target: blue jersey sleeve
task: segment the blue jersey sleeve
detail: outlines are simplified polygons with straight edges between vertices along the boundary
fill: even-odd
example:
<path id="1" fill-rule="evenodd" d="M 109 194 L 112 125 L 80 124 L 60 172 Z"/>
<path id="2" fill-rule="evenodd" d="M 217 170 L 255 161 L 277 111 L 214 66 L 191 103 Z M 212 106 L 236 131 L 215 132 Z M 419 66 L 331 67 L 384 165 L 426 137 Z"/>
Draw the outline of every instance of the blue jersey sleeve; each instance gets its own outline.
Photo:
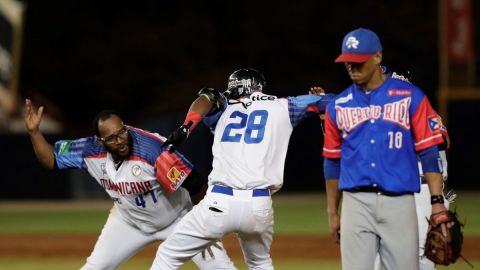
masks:
<path id="1" fill-rule="evenodd" d="M 219 119 L 227 107 L 228 105 L 228 101 L 226 100 L 221 104 L 224 105 L 215 112 L 210 115 L 205 116 L 203 119 L 204 124 L 208 126 L 213 132 Z"/>
<path id="2" fill-rule="evenodd" d="M 131 135 L 132 143 L 131 156 L 138 157 L 146 161 L 153 166 L 157 157 L 164 151 L 168 150 L 168 146 L 163 146 L 164 141 L 156 134 L 151 133 L 147 131 L 133 127 L 129 127 L 130 137 Z"/>
<path id="3" fill-rule="evenodd" d="M 86 169 L 86 165 L 84 159 L 84 151 L 91 143 L 92 138 L 82 138 L 75 140 L 61 140 L 56 142 L 54 146 L 54 153 L 57 165 L 59 169 L 76 168 L 82 169 Z"/>
<path id="4" fill-rule="evenodd" d="M 303 95 L 292 97 L 288 97 L 288 108 L 291 122 L 294 127 L 302 120 L 310 115 L 311 110 L 318 112 L 324 111 L 328 103 L 334 98 L 334 94 L 327 94 L 325 95 Z"/>

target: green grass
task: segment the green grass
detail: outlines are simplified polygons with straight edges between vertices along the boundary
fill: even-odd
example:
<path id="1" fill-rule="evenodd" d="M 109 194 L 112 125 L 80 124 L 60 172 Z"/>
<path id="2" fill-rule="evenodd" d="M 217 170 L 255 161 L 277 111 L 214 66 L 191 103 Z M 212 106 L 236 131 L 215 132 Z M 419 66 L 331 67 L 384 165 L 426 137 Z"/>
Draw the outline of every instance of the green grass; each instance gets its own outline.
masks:
<path id="1" fill-rule="evenodd" d="M 458 192 L 458 197 L 450 208 L 450 209 L 457 210 L 459 215 L 460 220 L 465 223 L 464 231 L 466 235 L 480 235 L 480 194 L 475 192 L 462 192 Z"/>
<path id="2" fill-rule="evenodd" d="M 472 268 L 470 266 L 460 259 L 460 260 L 455 263 L 455 264 L 447 266 L 437 266 L 437 270 L 472 270 Z M 473 269 L 477 269 L 480 265 L 480 260 L 468 260 L 473 264 L 474 268 Z"/>
<path id="3" fill-rule="evenodd" d="M 328 226 L 326 212 L 326 200 L 324 194 L 307 194 L 303 195 L 282 196 L 278 195 L 273 197 L 275 221 L 275 233 L 289 235 L 320 235 L 328 233 Z"/>
<path id="4" fill-rule="evenodd" d="M 7 213 L 0 213 L 0 233 L 34 233 L 57 234 L 75 234 L 96 233 L 100 232 L 109 214 L 105 212 L 93 212 L 89 211 L 81 212 L 59 212 L 53 213 L 48 210 L 44 212 Z"/>
<path id="5" fill-rule="evenodd" d="M 0 233 L 62 233 L 83 234 L 100 232 L 107 218 L 109 208 L 112 204 L 106 204 L 101 207 L 97 207 L 91 208 L 88 204 L 83 210 L 79 205 L 83 202 L 60 202 L 44 203 L 44 207 L 34 207 L 29 210 L 23 201 L 16 203 L 9 203 L 7 207 L 0 205 Z M 275 196 L 273 200 L 275 211 L 275 233 L 290 235 L 313 235 L 326 234 L 328 229 L 326 218 L 326 214 L 325 195 L 321 194 L 316 195 L 288 196 Z"/>
<path id="6" fill-rule="evenodd" d="M 8 203 L 0 201 L 0 233 L 38 233 L 53 234 L 57 233 L 88 234 L 95 234 L 99 233 L 105 222 L 112 203 L 108 201 L 94 202 L 55 202 L 49 203 L 27 202 Z M 327 223 L 325 198 L 324 194 L 305 194 L 301 195 L 274 195 L 273 199 L 275 211 L 275 233 L 287 235 L 320 235 L 327 234 L 328 227 Z M 480 215 L 479 211 L 480 197 L 477 193 L 459 191 L 458 198 L 451 208 L 457 208 L 461 221 L 466 220 L 465 235 L 480 235 Z"/>
<path id="7" fill-rule="evenodd" d="M 0 233 L 33 233 L 56 234 L 96 234 L 100 232 L 108 216 L 109 211 L 113 204 L 111 201 L 106 200 L 98 201 L 93 200 L 91 201 L 50 201 L 52 202 L 36 201 L 0 202 Z"/>
<path id="8" fill-rule="evenodd" d="M 83 210 L 78 204 L 78 202 L 62 202 L 42 203 L 43 207 L 35 204 L 35 202 L 21 202 L 18 211 L 13 203 L 4 204 L 0 203 L 0 233 L 43 233 L 48 234 L 55 233 L 74 234 L 99 233 L 107 218 L 108 214 L 108 210 L 111 204 L 104 203 L 97 207 L 87 203 Z M 326 208 L 324 195 L 319 194 L 313 195 L 274 196 L 275 220 L 275 232 L 288 235 L 318 235 L 327 233 Z"/>

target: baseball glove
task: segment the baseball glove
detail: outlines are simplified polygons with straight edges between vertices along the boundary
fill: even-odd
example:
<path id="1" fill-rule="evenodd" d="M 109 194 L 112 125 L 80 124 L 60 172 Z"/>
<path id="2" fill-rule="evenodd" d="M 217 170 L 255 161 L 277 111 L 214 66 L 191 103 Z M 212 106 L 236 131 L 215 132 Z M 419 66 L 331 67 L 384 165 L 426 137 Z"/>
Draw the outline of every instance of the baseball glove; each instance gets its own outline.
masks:
<path id="1" fill-rule="evenodd" d="M 455 212 L 449 211 L 443 211 L 432 215 L 429 221 L 430 225 L 430 229 L 427 235 L 425 246 L 425 256 L 436 264 L 444 265 L 448 265 L 455 262 L 461 256 L 461 252 L 463 240 L 463 231 L 462 229 L 464 225 L 459 221 Z M 446 238 L 442 232 L 442 231 L 441 224 L 445 224 L 447 235 Z"/>
<path id="2" fill-rule="evenodd" d="M 187 139 L 189 135 L 190 131 L 190 127 L 192 126 L 193 122 L 191 121 L 186 125 L 182 125 L 176 130 L 169 135 L 167 139 L 163 144 L 163 146 L 169 146 L 169 152 L 172 153 L 177 150 L 177 148 L 183 144 Z"/>

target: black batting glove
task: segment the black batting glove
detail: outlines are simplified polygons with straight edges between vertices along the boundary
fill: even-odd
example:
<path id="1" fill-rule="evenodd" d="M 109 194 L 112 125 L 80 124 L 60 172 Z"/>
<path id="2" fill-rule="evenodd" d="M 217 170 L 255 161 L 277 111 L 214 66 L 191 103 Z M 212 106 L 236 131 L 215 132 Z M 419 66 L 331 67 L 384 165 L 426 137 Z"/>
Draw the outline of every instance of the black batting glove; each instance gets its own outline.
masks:
<path id="1" fill-rule="evenodd" d="M 169 146 L 169 150 L 167 150 L 171 153 L 173 152 L 186 141 L 190 132 L 190 128 L 193 123 L 191 121 L 186 125 L 182 125 L 176 130 L 169 135 L 166 141 L 165 141 L 163 145 L 165 146 Z"/>

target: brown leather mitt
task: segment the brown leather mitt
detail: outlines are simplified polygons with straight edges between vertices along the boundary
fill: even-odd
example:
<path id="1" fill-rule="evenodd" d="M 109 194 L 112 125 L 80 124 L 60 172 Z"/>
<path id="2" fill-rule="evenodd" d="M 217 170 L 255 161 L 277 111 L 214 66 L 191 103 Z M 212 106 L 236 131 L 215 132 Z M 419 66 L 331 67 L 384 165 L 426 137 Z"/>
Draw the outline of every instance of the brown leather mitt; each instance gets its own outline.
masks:
<path id="1" fill-rule="evenodd" d="M 463 224 L 459 221 L 455 212 L 447 211 L 443 211 L 432 215 L 429 221 L 430 225 L 430 229 L 427 235 L 425 246 L 425 256 L 436 264 L 444 265 L 448 265 L 457 261 L 458 258 L 461 257 L 461 252 L 463 241 Z M 445 237 L 442 232 L 441 224 L 451 224 L 453 221 L 453 225 L 450 227 L 446 226 L 447 236 Z"/>

